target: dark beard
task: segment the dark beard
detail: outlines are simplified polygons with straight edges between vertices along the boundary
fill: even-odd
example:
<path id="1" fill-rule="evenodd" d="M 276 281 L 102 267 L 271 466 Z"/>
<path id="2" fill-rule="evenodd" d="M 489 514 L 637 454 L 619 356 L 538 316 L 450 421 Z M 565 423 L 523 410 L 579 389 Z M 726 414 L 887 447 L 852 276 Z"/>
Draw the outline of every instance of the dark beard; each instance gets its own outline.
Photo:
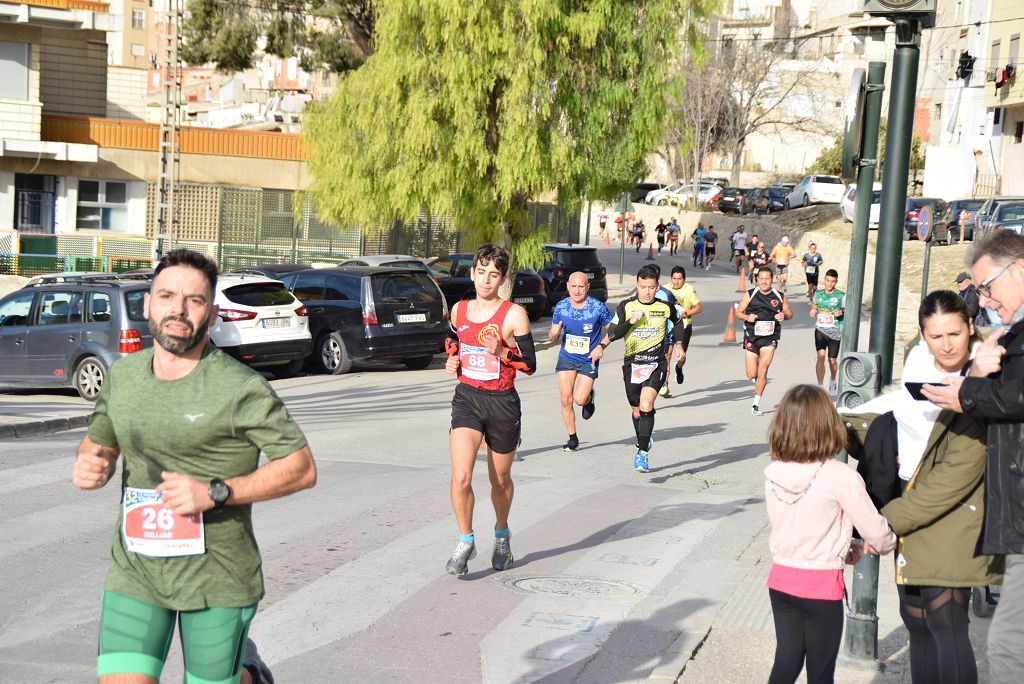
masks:
<path id="1" fill-rule="evenodd" d="M 168 315 L 158 323 L 151 318 L 148 319 L 148 327 L 155 341 L 164 349 L 172 354 L 181 355 L 193 349 L 205 338 L 208 328 L 208 321 L 203 321 L 196 330 L 189 320 L 183 317 Z M 187 337 L 180 337 L 166 334 L 162 331 L 164 324 L 171 321 L 178 322 L 187 325 L 192 334 Z"/>

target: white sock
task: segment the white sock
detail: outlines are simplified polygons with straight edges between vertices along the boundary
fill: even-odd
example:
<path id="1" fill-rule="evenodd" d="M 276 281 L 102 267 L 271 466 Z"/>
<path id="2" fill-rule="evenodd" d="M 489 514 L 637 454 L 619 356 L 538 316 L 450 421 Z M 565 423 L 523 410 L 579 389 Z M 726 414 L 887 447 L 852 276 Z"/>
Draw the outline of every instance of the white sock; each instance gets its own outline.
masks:
<path id="1" fill-rule="evenodd" d="M 754 397 L 752 405 L 754 406 L 758 406 L 760 402 L 761 398 L 761 395 L 754 395 Z"/>

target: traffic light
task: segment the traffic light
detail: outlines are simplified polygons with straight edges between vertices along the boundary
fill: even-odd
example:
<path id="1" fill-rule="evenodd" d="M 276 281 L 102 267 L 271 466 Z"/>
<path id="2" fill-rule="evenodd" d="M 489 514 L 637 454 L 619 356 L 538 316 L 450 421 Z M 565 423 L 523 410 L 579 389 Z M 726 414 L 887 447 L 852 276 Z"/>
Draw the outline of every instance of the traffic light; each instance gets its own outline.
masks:
<path id="1" fill-rule="evenodd" d="M 839 394 L 836 404 L 838 408 L 845 408 L 854 409 L 874 398 L 880 393 L 881 385 L 881 359 L 880 354 L 856 352 L 851 352 L 840 360 L 838 372 L 839 378 Z"/>

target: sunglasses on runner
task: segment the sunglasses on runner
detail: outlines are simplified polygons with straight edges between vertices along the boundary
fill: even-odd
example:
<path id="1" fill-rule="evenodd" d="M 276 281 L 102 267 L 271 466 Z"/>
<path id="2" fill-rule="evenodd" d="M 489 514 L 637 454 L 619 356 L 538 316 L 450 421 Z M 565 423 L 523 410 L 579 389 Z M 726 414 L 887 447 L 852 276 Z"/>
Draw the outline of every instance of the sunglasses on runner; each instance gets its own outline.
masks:
<path id="1" fill-rule="evenodd" d="M 993 282 L 1009 269 L 1016 262 L 1011 262 L 998 271 L 997 273 L 985 281 L 976 286 L 977 292 L 983 296 L 988 297 L 992 297 L 990 286 Z"/>

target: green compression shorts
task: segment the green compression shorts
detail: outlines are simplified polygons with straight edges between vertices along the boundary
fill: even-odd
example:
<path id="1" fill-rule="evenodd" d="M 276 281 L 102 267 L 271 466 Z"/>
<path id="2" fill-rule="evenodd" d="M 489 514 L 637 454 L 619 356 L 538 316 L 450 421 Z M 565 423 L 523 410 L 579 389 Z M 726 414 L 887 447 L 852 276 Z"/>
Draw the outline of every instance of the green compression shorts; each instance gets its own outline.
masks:
<path id="1" fill-rule="evenodd" d="M 98 676 L 126 673 L 144 674 L 159 680 L 174 635 L 175 621 L 179 622 L 186 684 L 237 684 L 241 675 L 242 659 L 249 627 L 257 609 L 255 605 L 242 608 L 212 608 L 190 611 L 178 611 L 160 607 L 122 594 L 106 591 L 102 597 L 98 659 Z"/>

